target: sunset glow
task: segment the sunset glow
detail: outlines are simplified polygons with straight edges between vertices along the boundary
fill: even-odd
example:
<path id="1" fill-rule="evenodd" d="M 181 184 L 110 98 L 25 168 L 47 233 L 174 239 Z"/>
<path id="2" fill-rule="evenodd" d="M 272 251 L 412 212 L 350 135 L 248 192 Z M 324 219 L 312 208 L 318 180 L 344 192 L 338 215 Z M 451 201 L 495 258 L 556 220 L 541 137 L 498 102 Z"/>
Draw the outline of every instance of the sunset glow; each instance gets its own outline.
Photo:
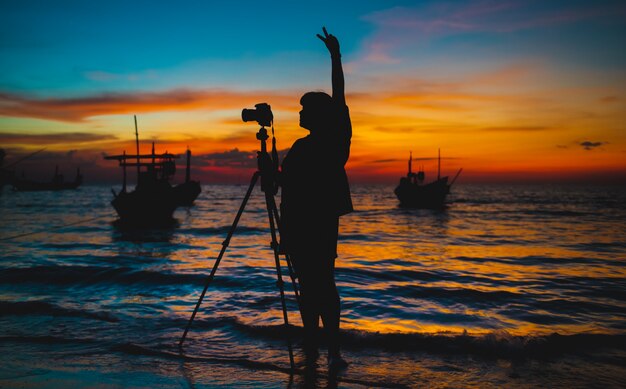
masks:
<path id="1" fill-rule="evenodd" d="M 298 127 L 299 97 L 310 89 L 330 92 L 330 59 L 315 35 L 324 25 L 340 38 L 346 75 L 346 89 L 354 130 L 348 173 L 352 181 L 392 183 L 405 173 L 409 151 L 413 152 L 415 166 L 424 166 L 428 177 L 436 173 L 437 149 L 442 149 L 442 174 L 453 175 L 462 167 L 465 182 L 626 182 L 626 56 L 623 48 L 626 31 L 626 7 L 621 1 L 516 1 L 434 2 L 345 2 L 328 14 L 329 4 L 296 5 L 252 2 L 235 5 L 185 2 L 173 6 L 122 2 L 84 3 L 11 2 L 1 5 L 2 39 L 0 50 L 0 145 L 7 153 L 6 164 L 45 147 L 45 151 L 16 167 L 32 177 L 49 177 L 53 163 L 68 172 L 80 165 L 88 183 L 120 181 L 116 163 L 104 161 L 101 155 L 135 151 L 133 115 L 137 115 L 143 150 L 148 151 L 153 140 L 158 152 L 183 153 L 188 145 L 195 156 L 193 174 L 204 183 L 239 182 L 255 168 L 256 125 L 240 122 L 241 109 L 265 101 L 273 107 L 279 147 L 282 151 L 308 132 Z"/>

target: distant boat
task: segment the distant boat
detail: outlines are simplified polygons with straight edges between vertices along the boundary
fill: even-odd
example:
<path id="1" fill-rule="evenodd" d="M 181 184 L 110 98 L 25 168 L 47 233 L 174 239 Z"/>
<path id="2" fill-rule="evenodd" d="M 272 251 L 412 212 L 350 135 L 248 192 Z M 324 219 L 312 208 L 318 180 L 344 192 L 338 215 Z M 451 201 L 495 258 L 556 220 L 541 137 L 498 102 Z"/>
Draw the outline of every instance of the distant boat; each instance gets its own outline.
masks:
<path id="1" fill-rule="evenodd" d="M 399 200 L 401 206 L 411 208 L 440 209 L 445 206 L 446 197 L 449 193 L 451 186 L 458 177 L 462 170 L 460 169 L 451 183 L 448 185 L 448 177 L 440 177 L 440 152 L 438 159 L 438 169 L 437 180 L 424 185 L 425 174 L 421 167 L 417 174 L 412 172 L 412 152 L 408 162 L 408 172 L 406 177 L 401 177 L 399 185 L 395 188 L 394 192 Z"/>
<path id="2" fill-rule="evenodd" d="M 177 185 L 174 188 L 175 197 L 177 201 L 177 206 L 191 206 L 195 200 L 201 192 L 201 186 L 199 181 L 191 180 L 190 175 L 190 169 L 191 151 L 187 148 L 186 155 L 186 175 L 185 182 Z"/>
<path id="3" fill-rule="evenodd" d="M 0 192 L 5 185 L 13 184 L 16 180 L 14 169 L 14 166 L 23 161 L 32 157 L 46 149 L 44 148 L 23 157 L 6 165 L 4 163 L 4 159 L 6 155 L 5 151 L 2 149 L 0 149 Z M 24 183 L 27 181 L 23 178 L 20 182 Z M 43 183 L 47 185 L 50 183 Z M 81 179 L 82 182 L 82 176 Z"/>
<path id="4" fill-rule="evenodd" d="M 57 165 L 52 181 L 46 182 L 41 182 L 33 181 L 22 178 L 13 177 L 11 183 L 15 191 L 49 191 L 70 190 L 77 189 L 82 184 L 83 178 L 80 172 L 80 168 L 78 168 L 74 181 L 65 183 L 63 175 L 59 173 Z"/>
<path id="5" fill-rule="evenodd" d="M 151 154 L 140 155 L 139 150 L 139 144 L 136 117 L 135 118 L 137 155 L 127 155 L 124 151 L 123 155 L 105 156 L 106 160 L 117 160 L 123 169 L 123 187 L 119 193 L 113 192 L 114 198 L 111 203 L 115 209 L 122 223 L 137 225 L 154 226 L 171 224 L 174 220 L 172 216 L 177 207 L 191 205 L 201 191 L 200 182 L 190 180 L 190 162 L 191 152 L 187 149 L 187 159 L 186 178 L 185 182 L 174 187 L 170 184 L 169 180 L 176 172 L 175 160 L 180 156 L 168 153 L 156 154 L 153 142 Z M 135 189 L 127 192 L 127 167 L 136 167 L 138 180 Z"/>
<path id="6" fill-rule="evenodd" d="M 8 170 L 9 169 L 5 169 L 4 164 L 4 159 L 6 155 L 5 151 L 2 149 L 0 149 L 0 191 L 1 191 L 4 185 L 7 184 L 11 183 L 13 180 L 13 172 Z"/>

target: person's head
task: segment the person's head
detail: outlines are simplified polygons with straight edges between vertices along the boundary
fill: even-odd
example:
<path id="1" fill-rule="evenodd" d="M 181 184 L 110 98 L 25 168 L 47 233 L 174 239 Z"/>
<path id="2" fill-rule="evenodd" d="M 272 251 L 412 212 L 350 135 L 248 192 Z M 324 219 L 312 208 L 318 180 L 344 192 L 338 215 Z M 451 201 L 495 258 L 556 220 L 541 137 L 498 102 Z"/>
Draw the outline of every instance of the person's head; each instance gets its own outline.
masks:
<path id="1" fill-rule="evenodd" d="M 325 130 L 332 116 L 333 110 L 332 97 L 323 92 L 309 92 L 304 94 L 300 100 L 300 104 L 302 105 L 302 109 L 300 112 L 300 126 L 314 133 Z"/>

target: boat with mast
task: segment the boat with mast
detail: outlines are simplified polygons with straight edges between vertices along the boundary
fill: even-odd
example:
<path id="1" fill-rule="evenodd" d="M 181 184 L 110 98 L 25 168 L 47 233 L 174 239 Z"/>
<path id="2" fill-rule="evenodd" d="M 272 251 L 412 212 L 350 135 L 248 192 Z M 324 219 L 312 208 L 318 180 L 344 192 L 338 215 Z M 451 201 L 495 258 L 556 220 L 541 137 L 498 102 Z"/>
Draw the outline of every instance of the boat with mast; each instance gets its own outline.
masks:
<path id="1" fill-rule="evenodd" d="M 4 165 L 4 159 L 7 153 L 3 150 L 5 149 L 0 149 L 0 192 L 1 192 L 5 184 L 7 184 L 13 181 L 14 177 L 14 176 L 13 172 L 7 169 Z"/>
<path id="2" fill-rule="evenodd" d="M 123 171 L 123 182 L 122 189 L 117 193 L 112 189 L 114 197 L 111 203 L 115 209 L 122 223 L 135 225 L 152 226 L 168 225 L 174 222 L 173 213 L 178 206 L 191 205 L 201 191 L 200 183 L 190 179 L 190 166 L 191 150 L 187 150 L 186 178 L 185 182 L 174 187 L 169 182 L 176 171 L 176 165 L 175 161 L 180 156 L 166 152 L 161 154 L 156 154 L 154 143 L 150 154 L 140 154 L 137 121 L 135 115 L 136 155 L 129 155 L 124 151 L 122 155 L 105 156 L 105 160 L 117 160 Z M 127 168 L 136 168 L 137 174 L 137 183 L 134 191 L 128 191 L 127 184 Z"/>
<path id="3" fill-rule="evenodd" d="M 408 172 L 406 176 L 401 178 L 399 185 L 395 188 L 394 192 L 399 200 L 401 207 L 433 209 L 439 209 L 444 208 L 446 196 L 450 193 L 450 188 L 463 170 L 459 170 L 450 184 L 448 184 L 448 176 L 441 177 L 440 173 L 441 161 L 440 149 L 438 155 L 438 164 L 437 179 L 431 183 L 424 184 L 425 174 L 421 166 L 417 173 L 412 172 L 412 152 L 410 152 L 410 157 L 408 163 Z"/>
<path id="4" fill-rule="evenodd" d="M 46 149 L 44 148 L 22 157 L 8 164 L 4 165 L 4 159 L 7 153 L 2 149 L 0 149 L 0 192 L 5 185 L 11 185 L 15 191 L 52 191 L 74 189 L 78 188 L 82 183 L 83 176 L 80 173 L 80 168 L 77 168 L 76 176 L 73 182 L 65 182 L 64 177 L 59 172 L 58 165 L 56 166 L 54 175 L 50 181 L 46 182 L 40 182 L 26 179 L 23 170 L 22 175 L 19 179 L 15 173 L 15 166 L 20 163 L 42 152 Z"/>
<path id="5" fill-rule="evenodd" d="M 77 189 L 82 184 L 83 178 L 82 174 L 80 172 L 80 168 L 77 168 L 76 174 L 74 181 L 66 182 L 63 175 L 59 173 L 58 164 L 55 168 L 55 174 L 49 182 L 41 182 L 29 180 L 23 177 L 19 178 L 13 177 L 11 183 L 15 191 L 51 191 L 70 190 Z"/>

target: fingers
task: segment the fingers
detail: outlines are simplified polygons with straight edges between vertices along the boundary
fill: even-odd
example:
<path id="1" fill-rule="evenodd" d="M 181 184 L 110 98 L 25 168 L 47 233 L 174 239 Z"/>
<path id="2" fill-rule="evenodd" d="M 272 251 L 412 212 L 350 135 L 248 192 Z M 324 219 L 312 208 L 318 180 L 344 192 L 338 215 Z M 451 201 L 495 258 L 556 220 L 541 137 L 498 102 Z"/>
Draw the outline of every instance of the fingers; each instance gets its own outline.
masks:
<path id="1" fill-rule="evenodd" d="M 324 36 L 323 38 L 320 34 L 316 34 L 318 38 L 322 40 L 322 41 L 326 43 L 328 38 L 329 38 L 329 35 L 325 27 L 321 28 L 323 29 Z"/>

